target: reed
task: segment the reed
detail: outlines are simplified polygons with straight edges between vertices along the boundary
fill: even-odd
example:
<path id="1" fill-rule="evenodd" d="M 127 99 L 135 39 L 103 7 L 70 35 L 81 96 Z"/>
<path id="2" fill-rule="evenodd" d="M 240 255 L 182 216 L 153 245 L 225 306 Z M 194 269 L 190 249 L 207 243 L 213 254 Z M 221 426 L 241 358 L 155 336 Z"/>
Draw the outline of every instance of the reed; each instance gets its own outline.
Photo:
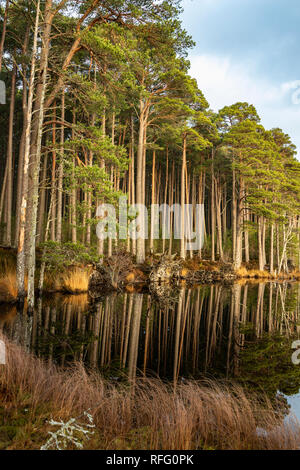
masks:
<path id="1" fill-rule="evenodd" d="M 89 279 L 91 272 L 89 268 L 84 269 L 77 267 L 67 271 L 61 275 L 61 282 L 62 290 L 72 293 L 78 293 L 87 292 L 88 290 Z"/>
<path id="2" fill-rule="evenodd" d="M 237 270 L 236 273 L 238 277 L 238 278 L 255 279 L 265 279 L 288 280 L 299 280 L 300 278 L 300 272 L 295 270 L 290 272 L 291 273 L 275 273 L 277 272 L 271 273 L 268 271 L 262 270 L 264 271 L 262 271 L 258 269 L 248 269 L 247 267 L 243 266 Z"/>
<path id="3" fill-rule="evenodd" d="M 73 294 L 87 293 L 88 289 L 89 279 L 91 272 L 91 268 L 72 267 L 74 268 L 68 268 L 61 273 L 56 273 L 46 272 L 44 279 L 44 290 L 46 291 L 63 292 Z"/>
<path id="4" fill-rule="evenodd" d="M 16 269 L 10 266 L 10 267 L 0 269 L 0 302 L 12 302 L 16 301 L 17 297 L 17 284 Z M 27 291 L 27 275 L 25 278 L 25 288 Z"/>
<path id="5" fill-rule="evenodd" d="M 27 410 L 26 423 L 22 414 L 22 432 L 17 433 L 5 446 L 9 449 L 30 449 L 39 448 L 47 438 L 47 421 L 50 417 L 66 419 L 79 416 L 86 410 L 90 409 L 96 428 L 95 436 L 84 444 L 86 449 L 163 449 L 168 450 L 207 449 L 298 449 L 300 444 L 300 424 L 294 420 L 283 420 L 283 416 L 265 397 L 261 398 L 250 396 L 239 386 L 209 381 L 205 382 L 187 381 L 174 387 L 157 379 L 137 379 L 135 384 L 116 385 L 104 380 L 96 371 L 87 371 L 82 363 L 76 363 L 70 368 L 64 370 L 49 362 L 45 362 L 24 351 L 21 347 L 3 337 L 7 348 L 7 364 L 0 367 L 0 420 L 11 427 L 17 422 L 18 410 Z M 0 442 L 3 423 L 0 427 Z"/>

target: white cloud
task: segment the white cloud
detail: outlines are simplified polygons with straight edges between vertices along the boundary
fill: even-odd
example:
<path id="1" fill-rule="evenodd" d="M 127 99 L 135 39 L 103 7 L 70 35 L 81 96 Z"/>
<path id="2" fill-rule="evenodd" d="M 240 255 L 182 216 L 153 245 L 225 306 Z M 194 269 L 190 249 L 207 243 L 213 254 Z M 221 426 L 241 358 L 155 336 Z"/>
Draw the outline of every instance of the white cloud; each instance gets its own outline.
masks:
<path id="1" fill-rule="evenodd" d="M 300 81 L 296 80 L 281 84 L 275 85 L 268 80 L 257 76 L 254 72 L 255 68 L 250 62 L 239 64 L 233 63 L 230 57 L 221 58 L 221 57 L 209 55 L 193 55 L 190 57 L 191 65 L 191 75 L 197 79 L 199 87 L 204 93 L 212 109 L 216 111 L 226 105 L 229 105 L 239 101 L 246 101 L 254 105 L 257 109 L 262 119 L 262 123 L 268 128 L 277 127 L 281 127 L 285 132 L 289 133 L 294 143 L 300 148 L 300 138 L 298 126 L 298 122 L 300 122 Z"/>

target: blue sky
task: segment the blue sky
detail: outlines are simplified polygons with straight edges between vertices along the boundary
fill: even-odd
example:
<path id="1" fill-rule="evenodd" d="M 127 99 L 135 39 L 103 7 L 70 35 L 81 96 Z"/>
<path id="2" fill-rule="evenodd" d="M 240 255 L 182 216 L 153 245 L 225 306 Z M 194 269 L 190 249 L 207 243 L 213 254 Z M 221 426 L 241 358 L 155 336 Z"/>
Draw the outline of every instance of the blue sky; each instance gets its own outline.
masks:
<path id="1" fill-rule="evenodd" d="M 196 47 L 190 52 L 191 75 L 196 78 L 212 109 L 217 110 L 224 106 L 240 101 L 247 101 L 255 105 L 262 119 L 262 124 L 267 128 L 280 127 L 290 135 L 300 152 L 300 0 L 183 0 L 183 25 L 196 43 Z"/>

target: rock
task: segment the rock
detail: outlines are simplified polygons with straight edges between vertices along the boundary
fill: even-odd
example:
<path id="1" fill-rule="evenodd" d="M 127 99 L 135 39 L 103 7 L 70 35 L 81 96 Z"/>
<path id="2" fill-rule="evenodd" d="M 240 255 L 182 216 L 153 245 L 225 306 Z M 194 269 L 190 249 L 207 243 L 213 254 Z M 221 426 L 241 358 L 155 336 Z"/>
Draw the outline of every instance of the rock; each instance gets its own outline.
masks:
<path id="1" fill-rule="evenodd" d="M 233 280 L 237 278 L 237 275 L 234 269 L 232 264 L 228 263 L 224 263 L 222 266 L 221 264 L 220 273 L 221 280 Z"/>
<path id="2" fill-rule="evenodd" d="M 182 260 L 175 260 L 174 257 L 169 257 L 168 255 L 164 255 L 159 259 L 158 263 L 154 264 L 151 269 L 149 276 L 150 283 L 162 283 L 171 282 L 174 278 L 179 278 L 182 268 Z"/>

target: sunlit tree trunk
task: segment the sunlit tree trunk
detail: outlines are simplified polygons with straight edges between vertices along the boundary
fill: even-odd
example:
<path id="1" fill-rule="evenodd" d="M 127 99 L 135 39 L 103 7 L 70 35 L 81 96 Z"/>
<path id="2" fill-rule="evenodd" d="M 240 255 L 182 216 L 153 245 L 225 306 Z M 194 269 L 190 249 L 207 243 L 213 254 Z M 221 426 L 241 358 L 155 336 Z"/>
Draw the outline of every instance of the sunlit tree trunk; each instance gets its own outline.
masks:
<path id="1" fill-rule="evenodd" d="M 62 242 L 62 213 L 63 203 L 62 205 L 63 199 L 63 175 L 64 145 L 64 130 L 65 108 L 65 94 L 63 90 L 61 100 L 61 118 L 60 141 L 60 150 L 58 170 L 58 176 L 57 209 L 57 224 L 56 241 L 60 243 Z"/>
<path id="2" fill-rule="evenodd" d="M 41 153 L 42 130 L 44 117 L 44 105 L 47 80 L 48 58 L 50 45 L 51 15 L 52 0 L 47 0 L 45 8 L 45 24 L 43 32 L 43 49 L 41 54 L 40 69 L 40 81 L 37 85 L 37 90 L 36 105 L 39 104 L 38 120 L 35 124 L 36 135 L 34 131 L 32 136 L 36 136 L 36 140 L 32 146 L 32 150 L 35 151 L 35 157 L 33 161 L 32 182 L 32 190 L 31 194 L 32 202 L 32 208 L 31 217 L 29 225 L 29 233 L 28 240 L 29 244 L 28 267 L 28 310 L 32 311 L 34 307 L 34 299 L 35 263 L 36 234 L 37 222 L 37 212 L 39 193 L 39 180 Z"/>
<path id="3" fill-rule="evenodd" d="M 26 123 L 25 144 L 23 178 L 22 196 L 20 214 L 18 245 L 17 260 L 17 279 L 18 297 L 21 302 L 25 296 L 25 233 L 28 196 L 28 178 L 29 168 L 30 146 L 30 138 L 32 115 L 34 83 L 36 64 L 37 45 L 40 11 L 40 0 L 37 1 L 33 44 L 31 64 L 29 88 L 28 91 L 28 99 Z"/>
<path id="4" fill-rule="evenodd" d="M 136 190 L 136 204 L 144 204 L 144 197 L 143 190 L 144 184 L 143 180 L 144 172 L 143 174 L 144 164 L 144 145 L 145 123 L 145 105 L 143 100 L 140 100 L 139 130 L 138 137 L 137 162 Z M 143 237 L 139 237 L 136 242 L 136 257 L 137 263 L 142 263 L 145 259 L 145 241 Z M 145 222 L 141 221 L 142 226 L 139 227 L 141 233 L 144 231 L 144 223 Z"/>
<path id="5" fill-rule="evenodd" d="M 185 245 L 185 189 L 186 181 L 185 183 L 186 167 L 186 149 L 187 137 L 184 133 L 183 140 L 182 165 L 181 172 L 181 189 L 180 187 L 181 195 L 181 219 L 180 242 L 180 257 L 184 260 L 186 256 Z"/>
<path id="6" fill-rule="evenodd" d="M 150 247 L 149 245 L 150 253 L 152 254 L 154 250 L 154 239 L 153 241 L 154 233 L 154 204 L 156 203 L 155 192 L 156 179 L 155 177 L 156 165 L 155 167 L 156 157 L 156 153 L 154 149 L 153 153 L 152 168 L 152 181 L 151 202 L 151 220 L 150 241 Z"/>
<path id="7" fill-rule="evenodd" d="M 270 273 L 273 274 L 274 270 L 274 225 L 272 222 L 270 230 Z"/>
<path id="8" fill-rule="evenodd" d="M 237 226 L 237 210 L 236 189 L 236 173 L 234 168 L 233 167 L 232 174 L 232 245 L 233 261 L 235 260 L 236 254 L 236 246 Z"/>
<path id="9" fill-rule="evenodd" d="M 73 155 L 72 162 L 72 179 L 71 200 L 71 221 L 72 229 L 71 227 L 72 237 L 72 243 L 77 243 L 77 221 L 76 200 L 76 192 L 75 169 L 75 165 L 76 163 L 75 158 Z M 76 113 L 74 108 L 73 110 L 73 116 L 72 137 L 72 141 L 75 137 L 75 134 L 74 129 L 76 122 Z"/>
<path id="10" fill-rule="evenodd" d="M 4 47 L 4 44 L 6 36 L 7 23 L 9 6 L 9 1 L 11 0 L 6 0 L 6 4 L 5 9 L 2 26 L 2 32 L 0 44 L 0 73 L 2 69 L 2 63 Z"/>
<path id="11" fill-rule="evenodd" d="M 13 186 L 13 137 L 14 119 L 15 99 L 16 77 L 16 65 L 14 61 L 12 76 L 11 87 L 10 112 L 9 110 L 9 129 L 8 133 L 7 156 L 7 163 L 8 167 L 7 178 L 7 202 L 6 206 L 7 214 L 6 221 L 7 219 L 6 232 L 6 244 L 11 247 L 12 235 L 12 222 L 11 218 L 12 214 L 12 208 Z"/>
<path id="12" fill-rule="evenodd" d="M 21 199 L 22 195 L 23 175 L 24 156 L 25 148 L 25 138 L 27 122 L 26 123 L 27 115 L 27 78 L 26 80 L 27 65 L 25 61 L 22 65 L 23 80 L 22 81 L 22 101 L 23 121 L 23 125 L 22 132 L 19 149 L 18 169 L 17 180 L 16 212 L 15 239 L 14 244 L 16 248 L 18 245 L 19 228 Z M 30 27 L 27 27 L 26 31 L 24 44 L 22 50 L 23 56 L 25 57 L 27 53 L 29 40 Z"/>

